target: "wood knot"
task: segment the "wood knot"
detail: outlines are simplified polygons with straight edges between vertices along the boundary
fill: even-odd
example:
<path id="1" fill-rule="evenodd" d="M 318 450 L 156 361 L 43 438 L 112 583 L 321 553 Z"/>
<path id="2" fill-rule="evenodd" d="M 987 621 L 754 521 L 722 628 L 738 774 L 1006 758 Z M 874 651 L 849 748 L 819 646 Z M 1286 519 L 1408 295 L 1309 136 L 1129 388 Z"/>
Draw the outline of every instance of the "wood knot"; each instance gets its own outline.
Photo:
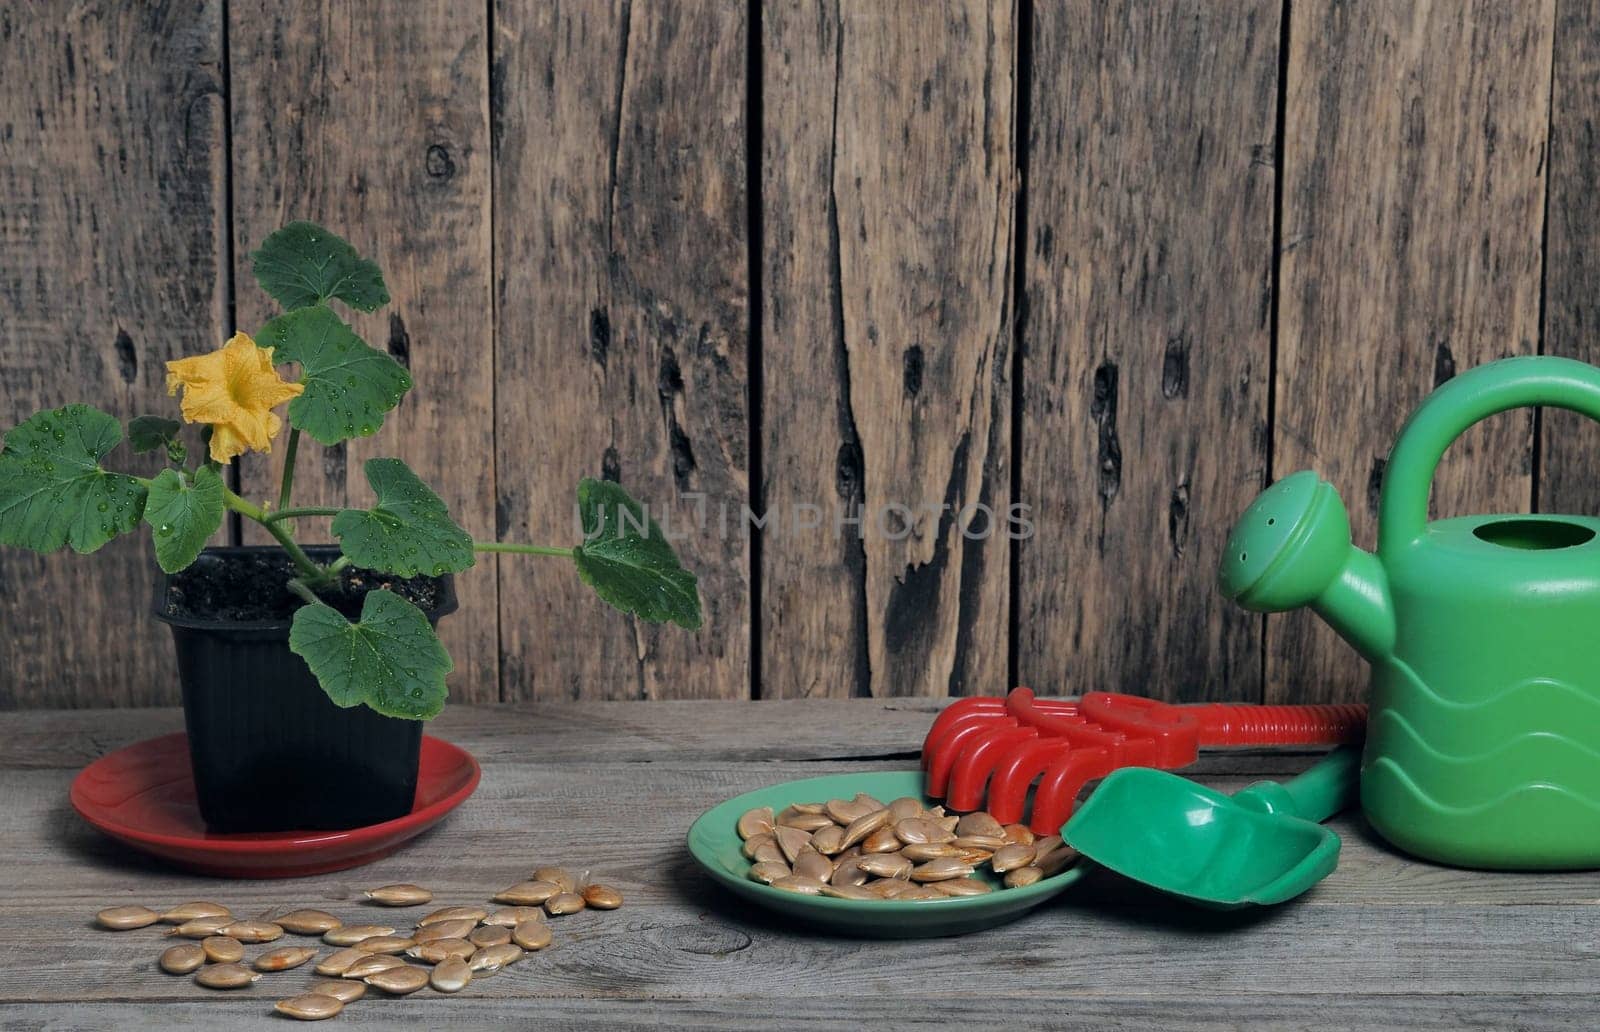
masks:
<path id="1" fill-rule="evenodd" d="M 455 173 L 455 165 L 448 148 L 440 144 L 432 144 L 427 149 L 425 159 L 426 174 L 431 178 L 439 180 L 449 180 Z"/>
<path id="2" fill-rule="evenodd" d="M 678 951 L 702 956 L 721 957 L 749 948 L 752 944 L 751 936 L 735 928 L 713 924 L 709 925 L 679 925 L 663 929 L 665 944 Z"/>

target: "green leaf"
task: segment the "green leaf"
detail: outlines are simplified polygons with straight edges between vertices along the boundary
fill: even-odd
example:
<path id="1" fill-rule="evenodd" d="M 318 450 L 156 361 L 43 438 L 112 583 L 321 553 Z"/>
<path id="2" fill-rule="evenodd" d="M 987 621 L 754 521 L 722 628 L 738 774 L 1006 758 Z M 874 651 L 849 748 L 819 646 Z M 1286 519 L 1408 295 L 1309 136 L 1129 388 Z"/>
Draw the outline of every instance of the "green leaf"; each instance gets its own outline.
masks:
<path id="1" fill-rule="evenodd" d="M 695 575 L 683 568 L 655 521 L 617 483 L 585 479 L 580 482 L 577 498 L 586 540 L 573 551 L 580 577 L 611 606 L 651 622 L 670 621 L 693 631 L 701 626 L 702 616 Z"/>
<path id="2" fill-rule="evenodd" d="M 361 257 L 349 243 L 331 232 L 311 222 L 295 221 L 268 236 L 259 249 L 251 253 L 254 274 L 260 286 L 286 309 L 296 309 L 323 303 L 335 297 L 362 312 L 372 312 L 390 300 L 381 272 L 375 263 Z"/>
<path id="3" fill-rule="evenodd" d="M 177 441 L 182 424 L 178 421 L 150 415 L 140 415 L 128 423 L 128 439 L 133 452 L 142 454 L 160 448 L 166 448 Z"/>
<path id="4" fill-rule="evenodd" d="M 122 440 L 122 427 L 114 417 L 91 407 L 77 404 L 38 413 L 7 433 L 0 457 L 0 543 L 49 553 L 67 545 L 81 553 L 92 553 L 118 534 L 136 528 L 146 503 L 146 488 L 135 478 L 102 470 L 98 461 Z"/>
<path id="5" fill-rule="evenodd" d="M 444 678 L 454 666 L 422 610 L 385 588 L 367 593 L 360 622 L 352 624 L 336 610 L 322 603 L 308 604 L 295 612 L 290 633 L 290 649 L 303 658 L 332 702 L 345 709 L 363 703 L 383 715 L 411 719 L 430 719 L 442 710 L 447 692 Z"/>
<path id="6" fill-rule="evenodd" d="M 367 345 L 332 310 L 320 305 L 293 311 L 269 321 L 255 338 L 259 346 L 274 348 L 273 362 L 299 362 L 306 391 L 291 401 L 288 410 L 290 423 L 326 445 L 376 432 L 383 424 L 384 414 L 395 407 L 412 384 L 410 376 L 392 357 Z"/>
<path id="7" fill-rule="evenodd" d="M 152 527 L 157 560 L 162 570 L 168 573 L 178 572 L 192 564 L 207 541 L 220 527 L 224 513 L 224 485 L 217 473 L 210 466 L 202 466 L 194 473 L 192 486 L 177 470 L 164 469 L 151 483 L 143 520 Z"/>
<path id="8" fill-rule="evenodd" d="M 379 458 L 366 461 L 363 470 L 379 501 L 371 510 L 345 509 L 331 523 L 331 532 L 341 540 L 343 554 L 363 568 L 413 577 L 420 573 L 437 575 L 462 571 L 475 564 L 471 537 L 450 519 L 445 503 L 399 459 Z"/>

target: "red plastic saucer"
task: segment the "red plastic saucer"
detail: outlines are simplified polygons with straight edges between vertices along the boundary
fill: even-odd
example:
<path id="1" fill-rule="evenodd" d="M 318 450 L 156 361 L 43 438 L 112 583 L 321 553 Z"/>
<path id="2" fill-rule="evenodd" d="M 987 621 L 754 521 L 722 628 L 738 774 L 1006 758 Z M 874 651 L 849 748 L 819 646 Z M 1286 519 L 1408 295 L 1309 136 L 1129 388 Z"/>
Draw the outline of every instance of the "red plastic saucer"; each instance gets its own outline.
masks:
<path id="1" fill-rule="evenodd" d="M 405 842 L 431 827 L 472 794 L 482 775 L 477 761 L 462 748 L 430 736 L 423 736 L 417 789 L 412 813 L 393 820 L 350 830 L 225 834 L 208 833 L 199 815 L 185 734 L 180 732 L 143 741 L 106 755 L 87 766 L 71 784 L 70 803 L 87 822 L 112 838 L 191 870 L 210 875 L 235 878 L 281 878 L 307 876 L 359 866 L 388 855 Z"/>

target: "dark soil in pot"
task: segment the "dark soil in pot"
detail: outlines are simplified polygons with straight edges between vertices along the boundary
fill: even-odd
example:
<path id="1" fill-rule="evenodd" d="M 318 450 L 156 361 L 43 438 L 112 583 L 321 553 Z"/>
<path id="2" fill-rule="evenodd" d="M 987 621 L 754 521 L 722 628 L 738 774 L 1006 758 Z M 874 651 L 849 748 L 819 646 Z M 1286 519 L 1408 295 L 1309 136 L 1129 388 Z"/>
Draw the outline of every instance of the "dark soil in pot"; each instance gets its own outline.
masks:
<path id="1" fill-rule="evenodd" d="M 301 658 L 289 651 L 288 636 L 294 611 L 304 603 L 285 587 L 294 572 L 291 560 L 277 547 L 208 548 L 191 568 L 158 581 L 154 615 L 171 626 L 176 647 L 191 756 L 200 811 L 209 828 L 220 833 L 348 829 L 397 818 L 412 810 L 423 723 L 383 716 L 362 705 L 343 710 L 328 699 Z M 365 595 L 372 590 L 391 589 L 420 607 L 433 623 L 456 608 L 451 577 L 403 578 L 350 568 L 342 572 L 340 588 L 323 599 L 352 619 L 358 618 Z M 307 548 L 313 558 L 326 563 L 339 555 L 336 547 Z"/>

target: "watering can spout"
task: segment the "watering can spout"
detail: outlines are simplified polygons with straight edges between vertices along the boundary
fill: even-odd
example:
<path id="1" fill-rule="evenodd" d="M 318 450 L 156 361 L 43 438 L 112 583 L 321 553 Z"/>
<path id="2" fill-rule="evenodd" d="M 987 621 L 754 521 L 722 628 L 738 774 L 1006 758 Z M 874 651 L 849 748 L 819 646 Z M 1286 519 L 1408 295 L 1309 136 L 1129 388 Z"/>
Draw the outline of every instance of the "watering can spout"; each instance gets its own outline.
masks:
<path id="1" fill-rule="evenodd" d="M 1309 470 L 1289 475 L 1263 492 L 1239 519 L 1229 537 L 1218 576 L 1223 595 L 1256 612 L 1281 612 L 1309 605 L 1370 662 L 1390 659 L 1395 639 L 1394 609 L 1384 568 L 1376 556 L 1352 544 L 1348 514 L 1334 487 Z"/>

